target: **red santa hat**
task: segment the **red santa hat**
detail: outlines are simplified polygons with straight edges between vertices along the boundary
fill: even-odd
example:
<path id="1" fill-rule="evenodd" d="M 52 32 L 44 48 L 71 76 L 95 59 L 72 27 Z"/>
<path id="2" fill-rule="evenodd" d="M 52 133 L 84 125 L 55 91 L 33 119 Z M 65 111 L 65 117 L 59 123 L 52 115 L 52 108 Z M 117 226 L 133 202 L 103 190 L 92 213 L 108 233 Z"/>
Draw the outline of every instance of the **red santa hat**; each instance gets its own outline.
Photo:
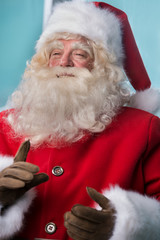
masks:
<path id="1" fill-rule="evenodd" d="M 125 72 L 131 84 L 136 91 L 136 92 L 131 98 L 131 106 L 145 110 L 154 113 L 160 108 L 160 95 L 159 91 L 150 89 L 151 83 L 139 52 L 126 14 L 122 11 L 108 4 L 99 2 L 92 3 L 88 3 L 83 1 L 75 0 L 58 3 L 55 7 L 53 13 L 51 16 L 47 26 L 37 43 L 36 50 L 39 51 L 43 47 L 45 43 L 53 38 L 54 33 L 63 32 L 67 32 L 81 35 L 86 37 L 96 42 L 102 43 L 107 52 L 113 55 L 116 62 L 114 63 L 120 66 L 123 66 Z"/>

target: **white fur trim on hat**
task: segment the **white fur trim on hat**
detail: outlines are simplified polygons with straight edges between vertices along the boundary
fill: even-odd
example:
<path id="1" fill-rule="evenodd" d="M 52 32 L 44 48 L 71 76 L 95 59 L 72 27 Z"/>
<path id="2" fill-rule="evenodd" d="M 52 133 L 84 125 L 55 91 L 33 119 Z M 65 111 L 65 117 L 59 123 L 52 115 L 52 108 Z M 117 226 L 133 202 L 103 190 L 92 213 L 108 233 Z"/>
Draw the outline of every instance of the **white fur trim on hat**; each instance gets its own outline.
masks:
<path id="1" fill-rule="evenodd" d="M 47 41 L 52 39 L 55 33 L 66 32 L 70 33 L 79 34 L 92 40 L 96 42 L 101 42 L 104 46 L 106 48 L 107 52 L 113 54 L 115 57 L 115 63 L 122 64 L 123 53 L 122 48 L 121 29 L 121 25 L 119 19 L 112 13 L 109 10 L 97 8 L 93 3 L 83 2 L 79 0 L 74 0 L 72 1 L 67 1 L 62 3 L 58 3 L 55 7 L 52 15 L 50 18 L 48 25 L 40 37 L 37 43 L 36 48 L 38 52 Z"/>
<path id="2" fill-rule="evenodd" d="M 160 91 L 156 89 L 149 88 L 147 89 L 142 91 L 138 91 L 134 94 L 131 97 L 129 106 L 130 105 L 132 107 L 146 111 L 147 111 L 154 114 L 158 112 L 160 109 Z"/>
<path id="3" fill-rule="evenodd" d="M 124 190 L 117 186 L 115 186 L 109 190 L 103 191 L 103 195 L 107 197 L 112 203 L 116 210 L 116 221 L 114 231 L 112 237 L 108 240 L 143 240 L 141 239 L 150 240 L 160 240 L 160 203 L 156 200 L 132 191 L 128 191 Z"/>

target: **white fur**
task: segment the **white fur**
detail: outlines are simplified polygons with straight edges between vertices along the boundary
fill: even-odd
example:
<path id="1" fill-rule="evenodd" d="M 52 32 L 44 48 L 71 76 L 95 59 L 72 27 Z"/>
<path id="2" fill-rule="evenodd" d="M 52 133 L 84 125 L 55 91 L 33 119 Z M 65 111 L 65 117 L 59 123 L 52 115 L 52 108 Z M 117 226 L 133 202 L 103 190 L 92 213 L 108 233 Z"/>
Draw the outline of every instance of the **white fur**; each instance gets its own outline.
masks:
<path id="1" fill-rule="evenodd" d="M 19 199 L 15 204 L 8 208 L 3 216 L 0 216 L 0 239 L 8 238 L 12 236 L 18 232 L 21 228 L 23 224 L 23 221 L 24 213 L 28 211 L 29 206 L 30 206 L 32 201 L 35 197 L 35 191 L 36 190 L 32 189 L 31 190 L 24 194 L 24 196 Z M 13 157 L 0 155 L 0 171 L 9 166 L 13 163 Z M 0 204 L 0 210 L 4 207 L 2 206 L 4 205 Z"/>
<path id="2" fill-rule="evenodd" d="M 153 88 L 149 88 L 143 91 L 138 91 L 134 94 L 132 96 L 130 102 L 130 106 L 136 108 L 147 111 L 154 114 L 160 110 L 160 90 L 152 89 Z"/>
<path id="3" fill-rule="evenodd" d="M 1 171 L 5 168 L 11 165 L 12 163 L 13 165 L 13 157 L 4 155 L 0 155 L 0 171 Z"/>
<path id="4" fill-rule="evenodd" d="M 43 48 L 46 42 L 52 40 L 55 33 L 59 33 L 66 32 L 70 33 L 79 34 L 92 40 L 97 43 L 101 43 L 109 55 L 113 56 L 114 62 L 115 63 L 122 66 L 124 57 L 123 56 L 122 38 L 121 23 L 119 19 L 113 13 L 106 9 L 97 8 L 94 4 L 86 2 L 82 2 L 81 0 L 73 0 L 60 3 L 58 3 L 55 7 L 48 24 L 37 43 L 36 48 L 38 52 Z M 131 106 L 140 109 L 153 113 L 157 113 L 157 109 L 160 108 L 160 94 L 152 89 L 146 89 L 148 90 L 138 92 L 132 96 L 131 101 Z M 135 80 L 133 78 L 131 82 Z"/>
<path id="5" fill-rule="evenodd" d="M 128 100 L 128 96 L 123 85 L 121 86 L 123 79 L 122 71 L 118 68 L 110 67 L 110 74 L 106 73 L 100 75 L 99 70 L 96 69 L 91 72 L 87 69 L 83 68 L 75 68 L 56 67 L 52 68 L 42 67 L 40 69 L 32 68 L 30 72 L 30 76 L 25 78 L 19 87 L 19 90 L 14 92 L 12 96 L 12 103 L 15 109 L 15 113 L 8 115 L 8 120 L 12 127 L 16 133 L 25 136 L 30 139 L 32 146 L 37 146 L 44 142 L 48 144 L 60 147 L 62 142 L 62 144 L 71 143 L 76 141 L 83 137 L 86 132 L 101 132 L 111 122 L 113 117 L 117 114 L 117 110 Z M 57 76 L 65 73 L 73 75 L 72 77 L 65 77 L 57 78 Z"/>
<path id="6" fill-rule="evenodd" d="M 61 3 L 57 4 L 54 9 L 53 14 L 50 19 L 48 25 L 42 34 L 40 38 L 37 43 L 36 48 L 38 52 L 41 49 L 46 41 L 52 40 L 54 34 L 60 32 L 66 32 L 70 33 L 79 34 L 90 39 L 94 41 L 103 43 L 104 47 L 106 48 L 107 52 L 112 54 L 115 56 L 115 60 L 118 64 L 122 64 L 122 55 L 121 30 L 120 23 L 117 17 L 112 13 L 105 9 L 97 8 L 94 4 L 80 1 L 68 1 Z"/>
<path id="7" fill-rule="evenodd" d="M 36 190 L 32 189 L 27 192 L 26 192 L 24 196 L 19 199 L 15 204 L 8 208 L 3 216 L 0 216 L 0 239 L 8 238 L 12 236 L 18 232 L 21 228 L 23 224 L 24 213 L 28 211 L 29 206 L 30 206 L 32 201 L 35 197 L 35 191 Z"/>
<path id="8" fill-rule="evenodd" d="M 116 210 L 116 222 L 114 231 L 112 236 L 109 240 L 147 240 L 160 240 L 160 203 L 156 200 L 152 198 L 147 197 L 135 192 L 131 191 L 126 191 L 117 186 L 116 186 L 108 190 L 104 191 L 103 193 L 112 203 Z"/>

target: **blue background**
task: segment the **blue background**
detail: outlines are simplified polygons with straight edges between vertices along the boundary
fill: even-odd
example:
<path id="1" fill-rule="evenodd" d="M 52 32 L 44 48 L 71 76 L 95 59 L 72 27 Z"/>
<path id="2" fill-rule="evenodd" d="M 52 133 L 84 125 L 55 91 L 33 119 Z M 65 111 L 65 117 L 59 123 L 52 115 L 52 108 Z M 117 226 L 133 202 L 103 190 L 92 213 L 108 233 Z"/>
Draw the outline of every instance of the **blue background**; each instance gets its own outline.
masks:
<path id="1" fill-rule="evenodd" d="M 23 73 L 26 66 L 26 61 L 31 58 L 34 53 L 34 47 L 37 40 L 42 30 L 43 12 L 43 0 L 0 0 L 0 55 L 0 107 L 6 103 L 8 97 L 13 91 L 17 86 L 21 79 Z"/>
<path id="2" fill-rule="evenodd" d="M 26 61 L 30 59 L 34 53 L 35 44 L 39 37 L 42 30 L 43 12 L 44 0 L 0 0 L 0 32 L 1 30 L 0 39 L 0 107 L 4 106 L 9 96 L 17 86 L 20 81 L 26 65 Z M 116 7 L 121 9 L 127 13 L 135 38 L 141 54 L 148 73 L 152 82 L 152 86 L 156 88 L 160 88 L 160 27 L 159 29 L 160 21 L 160 1 L 158 0 L 151 1 L 147 0 L 106 0 L 106 2 Z"/>

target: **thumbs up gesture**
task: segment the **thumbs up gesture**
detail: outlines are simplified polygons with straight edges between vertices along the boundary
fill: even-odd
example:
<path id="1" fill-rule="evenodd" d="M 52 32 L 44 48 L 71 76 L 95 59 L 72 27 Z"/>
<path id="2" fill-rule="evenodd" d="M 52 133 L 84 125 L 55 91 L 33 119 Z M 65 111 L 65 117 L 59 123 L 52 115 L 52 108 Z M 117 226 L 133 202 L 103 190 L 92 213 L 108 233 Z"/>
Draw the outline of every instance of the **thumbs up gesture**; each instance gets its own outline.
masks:
<path id="1" fill-rule="evenodd" d="M 34 187 L 48 180 L 48 175 L 44 173 L 41 173 L 37 174 L 38 170 L 39 172 L 39 167 L 33 164 L 26 162 L 27 155 L 29 151 L 30 147 L 30 142 L 28 141 L 24 141 L 21 145 L 14 159 L 14 163 L 0 172 L 0 202 L 3 206 L 4 207 L 11 205 L 27 191 L 33 187 Z"/>
<path id="2" fill-rule="evenodd" d="M 67 229 L 67 232 L 70 237 L 75 240 L 86 240 L 90 239 L 95 240 L 105 240 L 109 239 L 112 235 L 115 223 L 115 214 L 116 212 L 109 199 L 108 199 L 104 196 L 96 191 L 95 189 L 87 187 L 87 191 L 90 197 L 102 207 L 101 211 L 88 207 L 81 205 L 78 204 L 72 207 L 71 212 L 69 212 L 65 213 L 64 218 L 65 220 L 64 224 Z"/>

